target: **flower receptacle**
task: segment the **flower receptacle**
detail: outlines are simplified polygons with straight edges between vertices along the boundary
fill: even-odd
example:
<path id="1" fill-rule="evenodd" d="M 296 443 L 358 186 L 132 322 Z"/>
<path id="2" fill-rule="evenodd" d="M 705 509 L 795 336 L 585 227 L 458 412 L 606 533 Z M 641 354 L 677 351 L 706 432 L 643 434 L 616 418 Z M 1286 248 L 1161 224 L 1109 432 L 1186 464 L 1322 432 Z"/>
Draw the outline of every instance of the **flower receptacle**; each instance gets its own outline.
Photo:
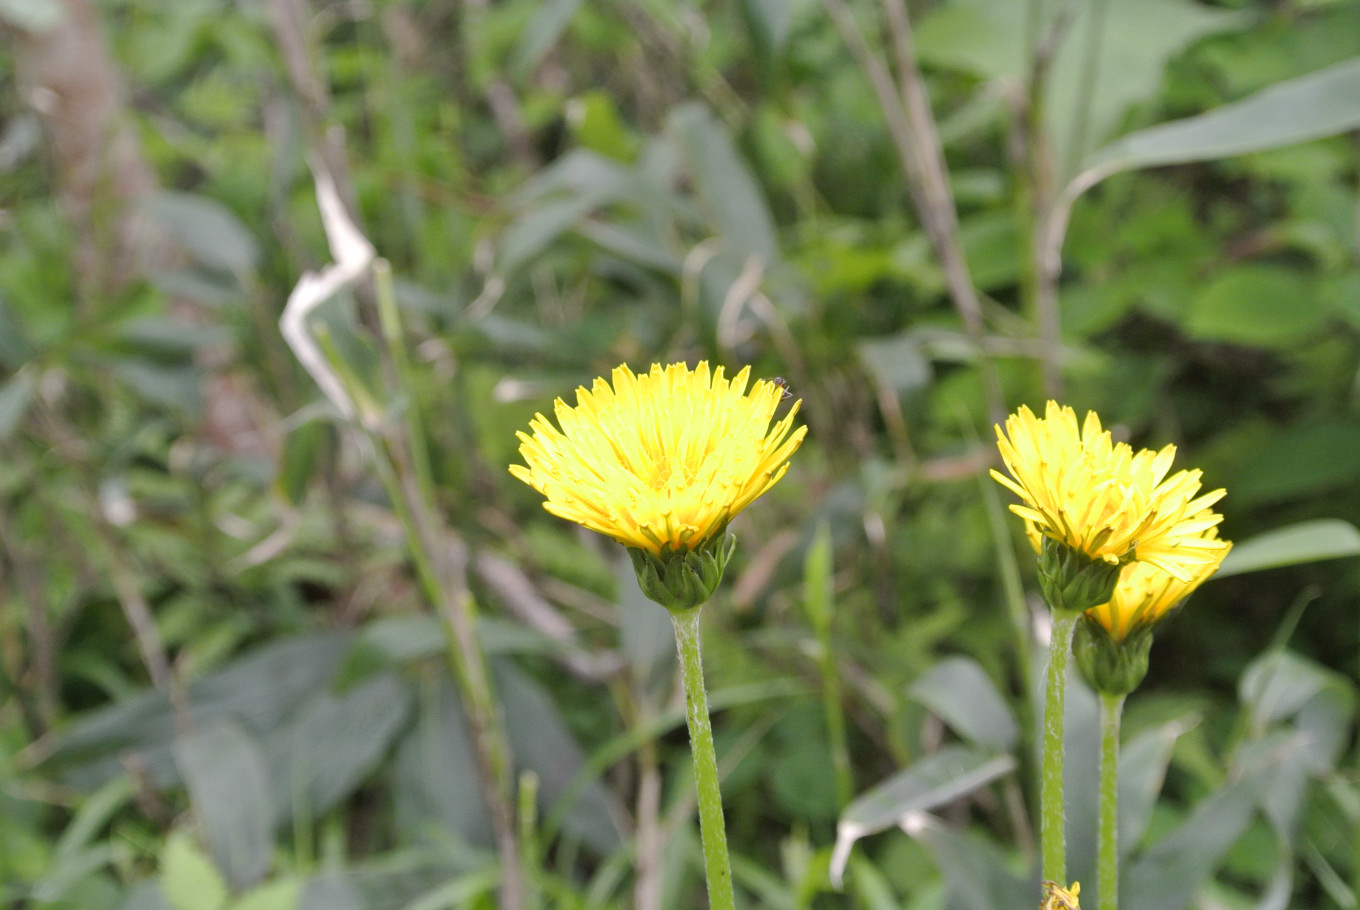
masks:
<path id="1" fill-rule="evenodd" d="M 1074 659 L 1083 678 L 1097 691 L 1110 696 L 1123 697 L 1134 691 L 1142 682 L 1148 671 L 1150 649 L 1153 638 L 1151 626 L 1136 627 L 1123 639 L 1115 639 L 1099 621 L 1088 614 L 1082 616 L 1075 629 L 1072 646 Z"/>
<path id="2" fill-rule="evenodd" d="M 1110 562 L 1101 558 L 1092 558 L 1048 536 L 1044 536 L 1038 562 L 1038 573 L 1041 590 L 1049 607 L 1060 611 L 1081 612 L 1109 601 L 1118 581 L 1124 562 Z"/>
<path id="3" fill-rule="evenodd" d="M 682 612 L 696 609 L 708 601 L 722 579 L 727 563 L 735 549 L 736 541 L 734 536 L 722 533 L 694 549 L 671 550 L 668 546 L 659 556 L 639 548 L 627 548 L 640 588 L 646 596 L 672 612 Z"/>

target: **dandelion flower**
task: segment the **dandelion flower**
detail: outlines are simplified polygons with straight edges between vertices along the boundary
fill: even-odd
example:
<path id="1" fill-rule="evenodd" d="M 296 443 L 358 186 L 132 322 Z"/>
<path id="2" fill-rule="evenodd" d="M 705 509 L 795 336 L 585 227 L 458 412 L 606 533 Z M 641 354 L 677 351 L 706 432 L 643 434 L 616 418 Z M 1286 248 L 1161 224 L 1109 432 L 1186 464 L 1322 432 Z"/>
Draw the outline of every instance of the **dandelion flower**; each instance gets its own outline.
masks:
<path id="1" fill-rule="evenodd" d="M 786 417 L 769 426 L 785 390 L 773 382 L 758 380 L 748 392 L 749 366 L 728 380 L 721 366 L 712 371 L 705 361 L 692 370 L 685 364 L 653 365 L 648 373 L 636 375 L 625 365 L 614 369 L 611 382 L 597 377 L 590 390 L 578 388 L 574 408 L 557 399 L 555 413 L 560 430 L 540 413 L 529 424 L 533 434 L 517 433 L 526 465 L 510 465 L 510 473 L 546 496 L 545 509 L 655 557 L 701 549 L 721 536 L 731 520 L 783 477 L 790 457 L 805 438 L 806 427 L 792 428 L 800 403 L 795 401 Z"/>
<path id="2" fill-rule="evenodd" d="M 1190 581 L 1199 567 L 1220 561 L 1228 545 L 1208 533 L 1222 518 L 1207 509 L 1225 494 L 1222 489 L 1199 495 L 1201 472 L 1183 470 L 1168 476 L 1176 447 L 1135 451 L 1125 443 L 1114 443 L 1094 412 L 1089 412 L 1080 428 L 1074 410 L 1049 401 L 1042 420 L 1023 406 L 1006 420 L 1005 431 L 996 427 L 999 448 L 1010 478 L 993 469 L 992 476 L 1022 499 L 1010 507 L 1044 536 L 1092 560 L 1114 565 L 1135 561 L 1150 564 L 1182 582 Z"/>
<path id="3" fill-rule="evenodd" d="M 1231 547 L 1231 542 L 1222 541 L 1223 546 L 1214 552 L 1212 561 L 1192 567 L 1189 579 L 1179 579 L 1148 563 L 1136 563 L 1125 568 L 1108 603 L 1087 610 L 1085 615 L 1099 625 L 1115 643 L 1121 643 L 1134 634 L 1157 624 L 1216 571 Z M 1217 528 L 1212 527 L 1204 533 L 1206 538 L 1213 539 L 1217 537 Z"/>

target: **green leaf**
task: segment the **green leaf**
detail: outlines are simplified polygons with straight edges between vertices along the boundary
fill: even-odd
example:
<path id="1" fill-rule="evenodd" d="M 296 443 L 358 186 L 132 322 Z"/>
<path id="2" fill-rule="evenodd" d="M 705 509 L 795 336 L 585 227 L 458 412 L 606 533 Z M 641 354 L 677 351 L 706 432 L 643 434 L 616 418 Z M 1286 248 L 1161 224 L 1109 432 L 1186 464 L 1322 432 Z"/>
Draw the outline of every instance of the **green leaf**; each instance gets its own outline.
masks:
<path id="1" fill-rule="evenodd" d="M 35 35 L 41 35 L 50 31 L 62 24 L 66 17 L 66 12 L 59 0 L 0 0 L 0 21 Z"/>
<path id="2" fill-rule="evenodd" d="M 4 385 L 0 385 L 0 439 L 7 439 L 14 435 L 15 428 L 29 411 L 29 406 L 33 401 L 33 382 L 29 382 L 29 373 L 19 373 L 12 376 Z"/>
<path id="3" fill-rule="evenodd" d="M 926 757 L 860 796 L 845 809 L 837 825 L 837 841 L 832 860 L 832 880 L 839 879 L 855 840 L 903 823 L 905 819 L 949 803 L 1014 770 L 1016 761 L 1009 755 L 997 755 L 989 750 L 953 745 L 944 748 Z"/>
<path id="4" fill-rule="evenodd" d="M 1121 857 L 1132 854 L 1141 842 L 1152 816 L 1176 742 L 1194 724 L 1188 717 L 1165 723 L 1145 731 L 1121 746 L 1118 765 L 1119 774 L 1118 809 L 1118 840 Z"/>
<path id="5" fill-rule="evenodd" d="M 296 910 L 302 887 L 301 881 L 292 877 L 288 877 L 266 883 L 243 895 L 229 906 L 229 910 Z"/>
<path id="6" fill-rule="evenodd" d="M 1019 731 L 1015 717 L 979 664 L 970 658 L 954 657 L 941 661 L 912 685 L 908 693 L 935 713 L 960 735 L 974 743 L 997 752 L 1008 752 L 1016 743 Z"/>
<path id="7" fill-rule="evenodd" d="M 602 90 L 594 89 L 583 93 L 570 100 L 567 105 L 567 119 L 577 143 L 582 147 L 619 161 L 632 161 L 637 152 L 638 141 L 625 124 L 611 95 Z"/>
<path id="8" fill-rule="evenodd" d="M 1360 449 L 1360 424 L 1349 422 L 1329 422 L 1293 427 L 1281 432 L 1258 450 L 1241 466 L 1239 475 L 1230 488 L 1237 506 L 1306 497 L 1351 484 L 1360 476 L 1360 460 L 1354 456 Z"/>
<path id="9" fill-rule="evenodd" d="M 252 651 L 220 669 L 188 684 L 189 725 L 198 729 L 219 720 L 230 719 L 259 732 L 279 727 L 306 696 L 327 684 L 339 666 L 351 636 L 327 632 L 276 641 Z M 170 786 L 180 779 L 171 751 L 176 729 L 175 715 L 164 693 L 150 691 L 90 713 L 69 725 L 53 744 L 49 760 L 75 787 L 90 787 L 123 775 L 127 755 L 135 754 L 155 786 Z"/>
<path id="10" fill-rule="evenodd" d="M 175 910 L 167 902 L 163 889 L 159 881 L 142 881 L 129 888 L 123 900 L 118 906 L 117 910 Z"/>
<path id="11" fill-rule="evenodd" d="M 933 377 L 931 362 L 924 352 L 921 339 L 914 333 L 908 332 L 886 338 L 861 341 L 858 346 L 858 354 L 865 367 L 881 387 L 901 396 L 919 392 L 929 385 Z"/>
<path id="12" fill-rule="evenodd" d="M 161 854 L 161 877 L 163 893 L 174 910 L 218 910 L 224 906 L 228 896 L 226 886 L 221 876 L 187 831 L 177 830 L 170 835 Z"/>
<path id="13" fill-rule="evenodd" d="M 509 70 L 517 81 L 523 81 L 529 78 L 565 32 L 580 5 L 581 0 L 547 0 L 538 4 L 534 14 L 521 33 L 508 62 Z"/>
<path id="14" fill-rule="evenodd" d="M 119 777 L 108 782 L 82 802 L 73 819 L 67 825 L 56 845 L 55 860 L 60 863 L 64 857 L 73 855 L 94 843 L 98 833 L 106 827 L 112 818 L 133 796 L 132 782 L 126 777 Z"/>
<path id="15" fill-rule="evenodd" d="M 133 788 L 130 778 L 123 776 L 110 781 L 82 802 L 58 841 L 41 879 L 33 885 L 32 898 L 41 903 L 72 899 L 75 891 L 114 859 L 110 844 L 99 840 L 99 835 L 132 798 Z"/>
<path id="16" fill-rule="evenodd" d="M 508 661 L 500 660 L 493 663 L 497 691 L 502 701 L 507 733 L 518 766 L 536 771 L 540 780 L 540 798 L 546 808 L 560 798 L 584 766 L 585 757 L 553 700 L 544 689 Z M 618 822 L 625 814 L 612 795 L 599 781 L 593 781 L 586 788 L 563 821 L 562 828 L 605 856 L 617 849 L 622 839 Z"/>
<path id="17" fill-rule="evenodd" d="M 347 877 L 334 873 L 325 873 L 308 882 L 302 893 L 295 910 L 367 910 L 368 906 L 361 891 Z"/>
<path id="18" fill-rule="evenodd" d="M 1354 525 L 1339 519 L 1321 519 L 1292 525 L 1262 534 L 1234 545 L 1215 577 L 1222 577 L 1309 562 L 1360 555 L 1360 532 Z"/>
<path id="19" fill-rule="evenodd" d="M 309 420 L 291 429 L 285 438 L 276 475 L 276 488 L 293 507 L 301 506 L 314 479 L 319 475 L 320 461 L 333 438 L 333 430 L 329 424 L 320 420 Z"/>
<path id="20" fill-rule="evenodd" d="M 834 556 L 830 527 L 824 520 L 817 524 L 812 541 L 805 555 L 803 586 L 805 608 L 817 637 L 825 642 L 829 640 L 833 614 L 834 598 L 833 592 Z"/>
<path id="21" fill-rule="evenodd" d="M 259 254 L 255 239 L 238 218 L 220 202 L 197 194 L 162 191 L 149 198 L 144 204 L 152 218 L 159 222 L 195 260 L 206 267 L 230 273 L 241 279 L 255 270 Z"/>
<path id="22" fill-rule="evenodd" d="M 1336 64 L 1313 73 L 1273 85 L 1246 98 L 1199 115 L 1130 133 L 1093 154 L 1084 164 L 1080 182 L 1088 186 L 1113 173 L 1162 165 L 1217 159 L 1271 149 L 1346 132 L 1360 126 L 1360 58 Z"/>
<path id="23" fill-rule="evenodd" d="M 497 271 L 503 274 L 511 274 L 540 254 L 552 243 L 573 227 L 576 222 L 597 206 L 598 200 L 587 194 L 540 203 L 527 210 L 511 224 L 504 234 L 497 259 Z"/>
<path id="24" fill-rule="evenodd" d="M 1309 745 L 1325 745 L 1329 754 L 1335 756 L 1337 747 L 1344 743 L 1346 729 L 1351 722 L 1349 710 L 1355 696 L 1354 687 L 1349 681 L 1316 663 L 1286 650 L 1276 650 L 1268 653 L 1248 667 L 1239 682 L 1239 698 L 1251 711 L 1252 723 L 1259 729 L 1294 718 L 1307 720 L 1318 729 L 1318 737 Z M 1326 716 L 1326 723 L 1313 723 L 1320 713 Z"/>
<path id="25" fill-rule="evenodd" d="M 224 719 L 208 727 L 196 729 L 176 741 L 174 752 L 206 839 L 217 863 L 234 889 L 240 890 L 258 883 L 267 872 L 273 851 L 272 826 L 274 803 L 264 756 L 256 740 L 236 723 Z"/>
<path id="26" fill-rule="evenodd" d="M 292 725 L 277 732 L 269 741 L 269 766 L 274 769 L 273 820 L 286 820 L 290 807 L 303 818 L 295 818 L 295 823 L 306 823 L 306 818 L 320 816 L 351 794 L 378 765 L 411 714 L 412 699 L 409 687 L 391 672 L 374 676 L 339 696 L 322 691 L 301 706 Z"/>
<path id="27" fill-rule="evenodd" d="M 688 161 L 690 177 L 716 231 L 730 249 L 741 256 L 756 255 L 768 266 L 778 259 L 778 245 L 774 223 L 756 181 L 721 122 L 700 105 L 692 103 L 681 106 L 671 113 L 669 122 Z"/>
<path id="28" fill-rule="evenodd" d="M 1225 786 L 1198 804 L 1189 819 L 1154 845 L 1127 867 L 1120 891 L 1123 899 L 1119 905 L 1126 910 L 1178 910 L 1187 906 L 1194 895 L 1217 867 L 1222 857 L 1243 832 L 1252 817 L 1255 806 L 1255 781 L 1238 780 Z"/>
<path id="29" fill-rule="evenodd" d="M 1011 871 L 1012 864 L 1006 851 L 975 833 L 954 831 L 931 818 L 911 831 L 913 837 L 925 845 L 946 880 L 949 898 L 947 907 L 971 910 L 996 910 L 1030 904 L 1017 898 L 1030 892 L 1032 881 Z"/>
<path id="30" fill-rule="evenodd" d="M 1229 269 L 1210 281 L 1192 300 L 1183 326 L 1189 335 L 1200 340 L 1285 349 L 1297 344 L 1319 330 L 1326 313 L 1324 302 L 1317 294 L 1311 277 L 1289 269 L 1264 265 L 1246 265 Z"/>
<path id="31" fill-rule="evenodd" d="M 792 30 L 795 5 L 785 0 L 741 0 L 740 8 L 751 34 L 755 48 L 764 63 L 782 51 Z"/>
<path id="32" fill-rule="evenodd" d="M 1073 15 L 1066 21 L 1049 72 L 1049 85 L 1044 104 L 1049 134 L 1061 161 L 1060 174 L 1073 173 L 1090 142 L 1100 142 L 1116 128 L 1130 105 L 1152 98 L 1159 88 L 1167 61 L 1204 35 L 1239 27 L 1249 21 L 1246 16 L 1181 0 L 1141 0 L 1135 3 L 1117 2 L 1075 4 L 1064 9 Z M 920 20 L 916 44 L 925 63 L 964 69 L 986 79 L 1021 80 L 1031 65 L 1024 40 L 1030 5 L 1009 0 L 954 0 L 936 5 Z M 1093 73 L 1087 68 L 1091 53 L 1099 63 Z"/>

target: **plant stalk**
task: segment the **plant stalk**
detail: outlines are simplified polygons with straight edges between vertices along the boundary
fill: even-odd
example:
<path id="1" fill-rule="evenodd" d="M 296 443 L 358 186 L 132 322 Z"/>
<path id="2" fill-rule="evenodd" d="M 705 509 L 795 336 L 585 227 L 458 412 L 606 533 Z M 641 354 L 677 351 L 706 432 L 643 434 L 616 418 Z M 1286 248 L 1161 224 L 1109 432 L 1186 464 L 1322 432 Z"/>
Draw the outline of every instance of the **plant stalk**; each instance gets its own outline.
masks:
<path id="1" fill-rule="evenodd" d="M 1125 696 L 1101 693 L 1101 743 L 1097 879 L 1099 898 L 1099 910 L 1117 910 L 1119 861 L 1118 840 L 1118 760 L 1121 718 Z"/>
<path id="2" fill-rule="evenodd" d="M 710 910 L 734 910 L 735 904 L 716 759 L 702 666 L 699 607 L 692 610 L 671 612 L 685 693 L 687 722 L 694 765 L 701 837 Z"/>
<path id="3" fill-rule="evenodd" d="M 1080 613 L 1075 611 L 1052 609 L 1052 636 L 1046 684 L 1041 763 L 1041 858 L 1042 878 L 1066 887 L 1065 853 L 1064 766 L 1065 739 L 1064 735 L 1065 689 L 1069 651 L 1075 625 Z"/>
<path id="4" fill-rule="evenodd" d="M 376 287 L 384 341 L 400 386 L 409 398 L 406 423 L 399 429 L 379 426 L 361 417 L 357 423 L 374 449 L 374 461 L 395 514 L 402 527 L 419 584 L 429 604 L 440 612 L 448 633 L 448 656 L 471 733 L 483 800 L 487 804 L 501 868 L 497 902 L 501 910 L 522 910 L 525 906 L 525 875 L 516 828 L 515 791 L 511 751 L 489 669 L 477 632 L 477 605 L 466 585 L 465 565 L 440 542 L 432 473 L 425 457 L 424 427 L 418 416 L 413 373 L 402 344 L 402 329 L 386 264 L 375 269 Z M 363 387 L 325 336 L 317 339 L 349 395 L 354 398 Z"/>

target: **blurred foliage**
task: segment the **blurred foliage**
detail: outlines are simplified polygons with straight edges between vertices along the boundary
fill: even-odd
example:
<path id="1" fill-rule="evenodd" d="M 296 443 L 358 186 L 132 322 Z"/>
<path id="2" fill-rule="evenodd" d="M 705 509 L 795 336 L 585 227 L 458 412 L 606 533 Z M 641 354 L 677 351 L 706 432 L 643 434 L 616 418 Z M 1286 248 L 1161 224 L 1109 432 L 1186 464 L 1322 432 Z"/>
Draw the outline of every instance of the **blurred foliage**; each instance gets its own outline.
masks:
<path id="1" fill-rule="evenodd" d="M 703 358 L 788 379 L 811 430 L 786 479 L 739 521 L 737 561 L 706 620 L 707 662 L 737 883 L 751 907 L 986 908 L 1031 904 L 1031 657 L 1014 627 L 1035 609 L 1029 553 L 983 470 L 993 455 L 980 356 L 995 364 L 1008 406 L 1042 403 L 1042 360 L 1060 361 L 1066 400 L 1138 445 L 1178 444 L 1178 460 L 1226 489 L 1224 536 L 1237 541 L 1322 518 L 1206 588 L 1159 637 L 1147 685 L 1129 701 L 1123 788 L 1127 907 L 1352 907 L 1360 801 L 1355 738 L 1358 562 L 1353 533 L 1360 520 L 1360 150 L 1344 89 L 1360 55 L 1360 5 L 1353 0 L 1083 1 L 1062 31 L 1036 135 L 1023 135 L 1014 113 L 1029 65 L 1024 2 L 964 0 L 912 4 L 916 38 L 985 321 L 984 354 L 971 343 L 908 194 L 882 111 L 822 3 L 767 0 L 382 0 L 303 3 L 324 105 L 301 99 L 274 30 L 274 0 L 99 0 L 110 50 L 127 80 L 129 116 L 160 188 L 141 208 L 179 250 L 121 289 L 81 282 L 81 240 L 57 200 L 57 170 L 13 69 L 20 36 L 61 16 L 58 0 L 0 3 L 7 41 L 0 54 L 0 583 L 0 901 L 12 907 L 231 910 L 492 907 L 496 869 L 457 686 L 367 439 L 320 394 L 277 330 L 288 290 L 330 257 L 306 157 L 323 135 L 343 138 L 342 196 L 393 274 L 415 381 L 393 376 L 366 283 L 324 308 L 336 354 L 370 390 L 381 428 L 419 413 L 447 547 L 463 554 L 518 771 L 538 779 L 532 893 L 547 907 L 633 907 L 641 823 L 664 834 L 647 862 L 663 907 L 698 906 L 700 883 L 683 717 L 665 614 L 639 597 L 618 548 L 564 526 L 504 470 L 531 415 L 616 365 Z M 1114 159 L 1124 168 L 1076 200 L 1062 251 L 1061 350 L 1045 349 L 1028 293 L 1028 188 L 1015 155 L 1043 135 L 1060 182 Z M 1154 125 L 1227 106 L 1329 66 L 1325 80 L 1267 116 L 1258 106 L 1167 139 Z M 1071 709 L 1074 820 L 1095 799 L 1094 707 L 1078 696 Z M 1093 838 L 1073 821 L 1071 866 L 1089 878 Z M 842 892 L 831 884 L 838 823 L 853 841 Z M 851 8 L 879 51 L 878 3 Z"/>

